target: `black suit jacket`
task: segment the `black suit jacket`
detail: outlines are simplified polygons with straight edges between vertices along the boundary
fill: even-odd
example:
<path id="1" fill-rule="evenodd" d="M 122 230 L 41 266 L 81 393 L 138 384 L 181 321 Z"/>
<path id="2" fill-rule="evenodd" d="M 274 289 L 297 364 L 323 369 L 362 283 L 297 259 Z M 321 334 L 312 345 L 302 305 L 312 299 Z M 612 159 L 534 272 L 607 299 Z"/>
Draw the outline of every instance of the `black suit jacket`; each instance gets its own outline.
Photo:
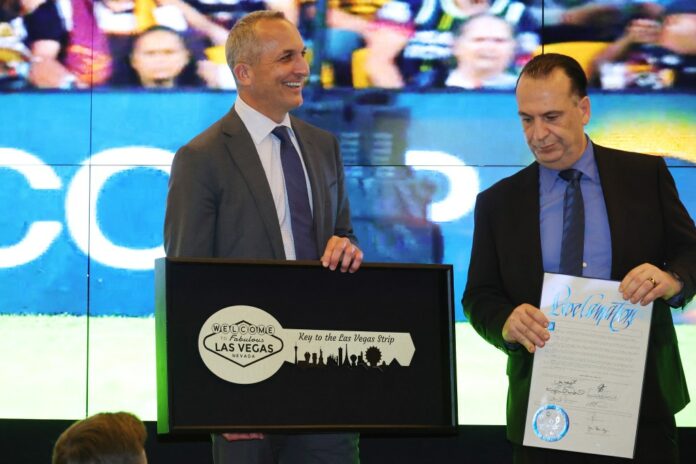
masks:
<path id="1" fill-rule="evenodd" d="M 269 184 L 251 136 L 236 112 L 233 110 L 177 151 L 172 165 L 165 218 L 164 243 L 167 256 L 180 257 L 221 257 L 247 259 L 285 259 L 280 227 Z M 291 124 L 299 143 L 312 190 L 314 228 L 317 238 L 318 256 L 322 255 L 327 242 L 332 235 L 344 236 L 356 242 L 351 223 L 349 203 L 345 189 L 343 165 L 336 138 L 330 133 L 291 116 Z"/>
<path id="2" fill-rule="evenodd" d="M 538 307 L 542 288 L 543 270 L 539 218 L 539 165 L 534 163 L 514 175 L 503 180 L 478 195 L 475 211 L 475 227 L 468 279 L 462 302 L 466 314 L 475 330 L 491 343 L 508 354 L 507 373 L 509 380 L 507 408 L 507 435 L 512 442 L 522 444 L 533 358 L 525 349 L 509 350 L 502 339 L 502 327 L 514 308 L 525 302 Z M 686 302 L 692 298 L 696 290 L 696 228 L 680 200 L 673 180 L 662 158 L 618 151 L 594 145 L 594 151 L 608 215 L 612 247 L 611 279 L 620 281 L 633 267 L 646 262 L 677 273 L 683 279 Z M 661 298 L 654 305 L 641 406 L 641 417 L 659 418 L 674 414 L 690 402 L 669 307 Z"/>

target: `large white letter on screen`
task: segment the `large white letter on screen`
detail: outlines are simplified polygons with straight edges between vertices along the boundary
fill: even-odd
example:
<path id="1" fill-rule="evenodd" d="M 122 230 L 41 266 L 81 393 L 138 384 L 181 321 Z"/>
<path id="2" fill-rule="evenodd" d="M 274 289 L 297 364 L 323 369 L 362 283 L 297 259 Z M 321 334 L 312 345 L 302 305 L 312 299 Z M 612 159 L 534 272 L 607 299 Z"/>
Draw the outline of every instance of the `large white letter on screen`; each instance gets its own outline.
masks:
<path id="1" fill-rule="evenodd" d="M 24 237 L 17 243 L 7 246 L 0 246 L 0 268 L 8 268 L 23 265 L 43 255 L 62 230 L 61 222 L 51 221 L 36 221 L 31 223 Z M 26 179 L 32 189 L 39 190 L 46 190 L 59 189 L 63 186 L 61 180 L 53 170 L 40 159 L 24 151 L 12 148 L 0 148 L 0 168 L 6 168 L 16 171 Z"/>
<path id="2" fill-rule="evenodd" d="M 115 174 L 129 170 L 147 168 L 160 170 L 169 175 L 174 154 L 166 150 L 149 147 L 132 146 L 106 150 L 94 155 L 85 161 L 71 182 L 66 197 L 66 221 L 68 229 L 78 247 L 96 261 L 111 267 L 136 270 L 153 270 L 155 258 L 164 256 L 163 245 L 151 248 L 137 249 L 120 246 L 113 243 L 102 232 L 97 219 L 97 208 L 100 192 L 107 180 Z"/>
<path id="3" fill-rule="evenodd" d="M 437 202 L 433 202 L 430 206 L 428 219 L 434 222 L 447 222 L 456 220 L 469 213 L 474 208 L 475 202 L 480 186 L 478 174 L 475 168 L 468 166 L 460 159 L 448 153 L 440 151 L 414 150 L 408 150 L 405 157 L 406 163 L 415 170 L 428 170 L 441 173 L 448 179 L 449 191 L 445 198 Z"/>

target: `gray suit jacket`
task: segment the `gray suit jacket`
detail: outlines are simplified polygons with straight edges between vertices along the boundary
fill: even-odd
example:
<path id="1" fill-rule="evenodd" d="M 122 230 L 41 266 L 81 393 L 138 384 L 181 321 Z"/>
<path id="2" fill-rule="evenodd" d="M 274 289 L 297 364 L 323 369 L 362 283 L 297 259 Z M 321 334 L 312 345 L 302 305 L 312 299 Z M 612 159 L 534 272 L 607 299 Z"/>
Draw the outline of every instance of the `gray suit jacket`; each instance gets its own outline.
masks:
<path id="1" fill-rule="evenodd" d="M 269 184 L 251 137 L 235 110 L 231 109 L 225 116 L 178 150 L 172 165 L 164 227 L 164 242 L 167 257 L 218 257 L 248 259 L 285 259 L 279 223 Z M 345 236 L 355 243 L 350 217 L 349 201 L 345 190 L 343 165 L 336 138 L 331 134 L 291 116 L 291 124 L 299 143 L 312 190 L 314 225 L 317 239 L 318 257 L 322 255 L 327 242 L 332 235 Z"/>

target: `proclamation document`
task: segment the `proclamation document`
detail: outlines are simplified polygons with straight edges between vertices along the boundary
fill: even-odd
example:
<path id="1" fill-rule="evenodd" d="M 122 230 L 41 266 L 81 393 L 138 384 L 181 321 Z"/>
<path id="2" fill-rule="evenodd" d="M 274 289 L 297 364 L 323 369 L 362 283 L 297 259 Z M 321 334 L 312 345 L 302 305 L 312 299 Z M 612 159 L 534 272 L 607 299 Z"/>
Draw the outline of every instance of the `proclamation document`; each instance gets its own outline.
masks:
<path id="1" fill-rule="evenodd" d="M 523 445 L 628 458 L 633 457 L 653 304 L 643 306 L 626 301 L 618 290 L 619 282 L 545 273 L 540 308 L 549 320 L 550 341 L 535 352 Z"/>

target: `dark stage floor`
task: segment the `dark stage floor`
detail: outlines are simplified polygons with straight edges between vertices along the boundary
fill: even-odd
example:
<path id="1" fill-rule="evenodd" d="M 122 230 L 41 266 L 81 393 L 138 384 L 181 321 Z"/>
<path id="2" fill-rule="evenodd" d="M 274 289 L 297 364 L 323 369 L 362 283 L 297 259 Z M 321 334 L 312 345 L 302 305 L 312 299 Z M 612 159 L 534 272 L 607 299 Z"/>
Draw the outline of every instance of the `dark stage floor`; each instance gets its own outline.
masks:
<path id="1" fill-rule="evenodd" d="M 446 436 L 385 436 L 365 435 L 361 441 L 361 464 L 410 463 L 474 463 L 478 464 L 511 462 L 511 447 L 505 438 L 504 426 L 460 426 L 456 435 Z M 3 464 L 49 464 L 53 444 L 58 435 L 69 425 L 71 421 L 0 420 L 0 449 L 2 453 L 0 460 Z M 157 436 L 154 423 L 148 422 L 149 436 L 146 449 L 150 464 L 213 464 L 207 436 L 190 436 L 183 439 Z M 680 428 L 681 462 L 686 463 L 696 462 L 696 428 Z"/>

